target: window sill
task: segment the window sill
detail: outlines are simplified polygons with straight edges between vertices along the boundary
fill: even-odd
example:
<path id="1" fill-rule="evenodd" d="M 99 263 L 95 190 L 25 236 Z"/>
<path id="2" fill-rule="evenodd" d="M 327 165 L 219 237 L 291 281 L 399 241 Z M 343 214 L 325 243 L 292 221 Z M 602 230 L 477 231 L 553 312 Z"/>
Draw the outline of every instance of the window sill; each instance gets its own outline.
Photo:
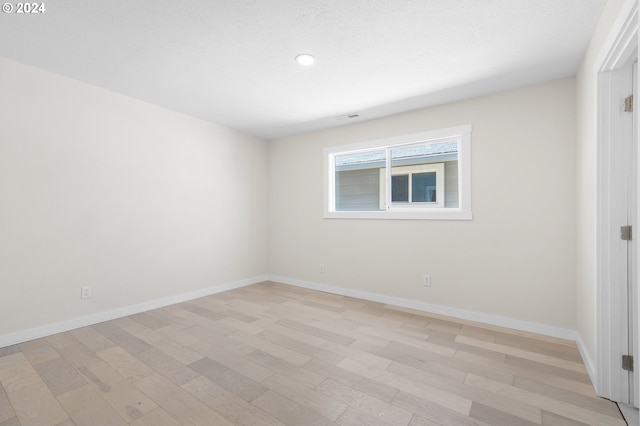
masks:
<path id="1" fill-rule="evenodd" d="M 329 212 L 325 211 L 323 215 L 324 219 L 391 219 L 395 220 L 399 219 L 420 220 L 472 220 L 472 212 L 459 209 L 437 209 L 440 211 L 350 211 L 339 211 Z"/>

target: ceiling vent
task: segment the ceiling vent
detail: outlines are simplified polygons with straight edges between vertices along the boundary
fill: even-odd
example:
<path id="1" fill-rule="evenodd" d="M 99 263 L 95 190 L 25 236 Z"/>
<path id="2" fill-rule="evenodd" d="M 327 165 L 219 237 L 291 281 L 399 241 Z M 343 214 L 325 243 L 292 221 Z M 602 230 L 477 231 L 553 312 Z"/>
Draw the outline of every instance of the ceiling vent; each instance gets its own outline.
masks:
<path id="1" fill-rule="evenodd" d="M 350 113 L 352 114 L 347 114 L 335 117 L 336 120 L 342 120 L 358 118 L 359 116 L 359 114 L 355 113 Z"/>

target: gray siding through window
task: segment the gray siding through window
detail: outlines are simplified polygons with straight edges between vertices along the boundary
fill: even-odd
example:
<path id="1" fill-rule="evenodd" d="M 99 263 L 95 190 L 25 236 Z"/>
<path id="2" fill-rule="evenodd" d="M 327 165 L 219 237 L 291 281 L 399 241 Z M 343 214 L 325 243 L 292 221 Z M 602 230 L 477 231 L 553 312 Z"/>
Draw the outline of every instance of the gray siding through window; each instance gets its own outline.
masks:
<path id="1" fill-rule="evenodd" d="M 366 169 L 348 170 L 336 172 L 336 210 L 341 211 L 367 211 L 380 210 L 380 168 L 370 168 Z"/>
<path id="2" fill-rule="evenodd" d="M 380 211 L 380 169 L 376 167 L 372 168 L 337 171 L 335 179 L 336 201 L 336 211 Z M 458 190 L 458 161 L 450 161 L 444 163 L 445 167 L 445 208 L 455 208 L 459 207 Z"/>
<path id="3" fill-rule="evenodd" d="M 457 160 L 452 162 L 445 162 L 445 208 L 459 208 L 458 180 L 458 164 Z"/>

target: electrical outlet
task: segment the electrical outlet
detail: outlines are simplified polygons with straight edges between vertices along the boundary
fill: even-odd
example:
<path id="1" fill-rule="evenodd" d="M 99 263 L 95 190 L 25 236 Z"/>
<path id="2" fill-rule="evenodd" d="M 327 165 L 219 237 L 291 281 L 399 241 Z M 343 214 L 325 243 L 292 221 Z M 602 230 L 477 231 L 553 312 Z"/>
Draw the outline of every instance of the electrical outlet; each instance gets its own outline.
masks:
<path id="1" fill-rule="evenodd" d="M 227 265 L 227 271 L 230 272 L 232 271 L 232 264 L 230 261 Z"/>
<path id="2" fill-rule="evenodd" d="M 81 287 L 81 299 L 87 299 L 92 297 L 92 294 L 91 287 L 87 286 L 83 286 L 85 287 Z"/>
<path id="3" fill-rule="evenodd" d="M 431 287 L 431 278 L 429 274 L 424 274 L 423 277 L 423 285 L 426 287 Z"/>
<path id="4" fill-rule="evenodd" d="M 320 264 L 319 272 L 322 274 L 326 273 L 325 272 L 325 268 L 324 264 Z"/>

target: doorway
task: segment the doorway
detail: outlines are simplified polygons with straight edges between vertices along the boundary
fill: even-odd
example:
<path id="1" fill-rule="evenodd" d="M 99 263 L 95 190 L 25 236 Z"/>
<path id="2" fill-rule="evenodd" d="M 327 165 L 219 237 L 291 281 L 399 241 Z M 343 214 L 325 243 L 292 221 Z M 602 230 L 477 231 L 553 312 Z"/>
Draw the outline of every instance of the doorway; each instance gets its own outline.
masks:
<path id="1" fill-rule="evenodd" d="M 640 234 L 638 223 L 638 148 L 636 127 L 638 112 L 636 90 L 636 65 L 638 57 L 638 10 L 636 5 L 604 60 L 598 78 L 598 233 L 597 356 L 596 390 L 599 395 L 620 403 L 638 407 L 638 374 L 633 372 L 633 359 L 638 347 L 638 311 L 637 272 L 638 258 L 637 241 Z"/>

